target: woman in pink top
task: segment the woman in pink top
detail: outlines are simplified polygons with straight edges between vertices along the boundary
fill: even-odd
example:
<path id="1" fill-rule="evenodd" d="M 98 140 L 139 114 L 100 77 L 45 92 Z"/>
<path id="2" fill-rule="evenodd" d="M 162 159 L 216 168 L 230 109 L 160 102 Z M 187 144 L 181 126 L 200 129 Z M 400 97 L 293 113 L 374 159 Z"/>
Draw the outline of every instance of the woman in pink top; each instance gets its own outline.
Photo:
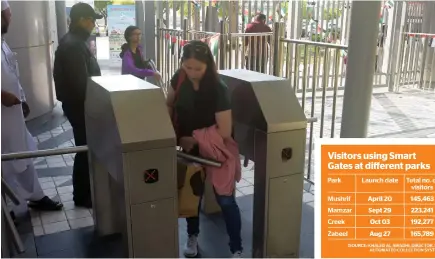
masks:
<path id="1" fill-rule="evenodd" d="M 170 113 L 173 117 L 179 145 L 183 148 L 183 151 L 196 155 L 199 154 L 198 142 L 194 137 L 194 132 L 205 129 L 216 127 L 216 132 L 223 140 L 231 138 L 232 132 L 232 121 L 230 100 L 227 86 L 219 78 L 213 56 L 208 45 L 200 41 L 191 41 L 183 47 L 182 62 L 181 67 L 175 74 L 171 80 L 171 86 L 168 91 L 167 105 Z M 230 195 L 220 195 L 215 191 L 216 199 L 221 208 L 230 240 L 230 249 L 234 258 L 241 257 L 242 252 L 241 229 L 241 218 L 239 208 L 235 199 L 234 192 Z M 185 257 L 195 257 L 198 253 L 198 248 L 197 237 L 199 233 L 199 217 L 187 218 L 187 230 L 189 238 L 184 250 Z"/>

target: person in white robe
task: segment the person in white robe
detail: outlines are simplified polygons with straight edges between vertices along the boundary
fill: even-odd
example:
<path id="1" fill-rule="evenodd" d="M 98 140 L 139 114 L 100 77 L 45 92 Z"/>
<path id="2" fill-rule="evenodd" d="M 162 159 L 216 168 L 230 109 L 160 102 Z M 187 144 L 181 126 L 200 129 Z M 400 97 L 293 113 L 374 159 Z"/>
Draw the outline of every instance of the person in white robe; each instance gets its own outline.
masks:
<path id="1" fill-rule="evenodd" d="M 18 63 L 15 55 L 4 40 L 4 35 L 7 33 L 11 19 L 11 11 L 7 1 L 1 1 L 1 51 L 1 100 L 2 104 L 1 111 L 1 150 L 2 154 L 37 150 L 37 147 L 25 124 L 25 118 L 30 112 L 24 93 L 19 81 Z M 27 210 L 27 206 L 41 210 L 59 210 L 64 206 L 60 203 L 52 200 L 45 195 L 38 180 L 38 176 L 33 164 L 32 159 L 20 159 L 22 160 L 5 161 L 1 163 L 2 177 L 20 199 L 20 205 L 13 210 L 19 215 Z"/>

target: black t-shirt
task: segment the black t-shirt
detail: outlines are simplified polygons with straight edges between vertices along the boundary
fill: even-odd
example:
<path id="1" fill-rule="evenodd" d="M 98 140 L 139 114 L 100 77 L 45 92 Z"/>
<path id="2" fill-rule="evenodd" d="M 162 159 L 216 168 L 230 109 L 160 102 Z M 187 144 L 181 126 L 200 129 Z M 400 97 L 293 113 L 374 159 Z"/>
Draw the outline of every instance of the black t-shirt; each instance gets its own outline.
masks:
<path id="1" fill-rule="evenodd" d="M 213 84 L 203 79 L 200 83 L 199 90 L 195 91 L 190 80 L 187 77 L 179 87 L 174 108 L 177 114 L 178 137 L 191 136 L 194 130 L 210 127 L 216 124 L 215 115 L 217 113 L 231 109 L 229 94 L 228 89 L 224 82 L 220 81 Z M 171 79 L 171 84 L 174 89 L 177 87 L 179 72 L 178 70 Z"/>

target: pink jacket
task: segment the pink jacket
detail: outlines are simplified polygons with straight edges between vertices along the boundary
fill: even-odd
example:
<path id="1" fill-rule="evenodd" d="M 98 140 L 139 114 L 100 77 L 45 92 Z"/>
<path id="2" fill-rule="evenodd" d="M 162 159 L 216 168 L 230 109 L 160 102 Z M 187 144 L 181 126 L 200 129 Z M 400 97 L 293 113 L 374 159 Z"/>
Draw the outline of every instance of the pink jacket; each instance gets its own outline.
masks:
<path id="1" fill-rule="evenodd" d="M 224 140 L 219 134 L 217 130 L 217 126 L 213 126 L 208 128 L 196 130 L 193 132 L 193 136 L 196 140 L 198 142 L 199 152 L 202 157 L 211 159 L 222 163 L 222 167 L 206 167 L 207 178 L 213 185 L 217 194 L 220 195 L 224 195 L 228 196 L 233 194 L 236 180 L 238 183 L 241 178 L 241 165 L 239 151 L 237 143 L 232 139 Z"/>

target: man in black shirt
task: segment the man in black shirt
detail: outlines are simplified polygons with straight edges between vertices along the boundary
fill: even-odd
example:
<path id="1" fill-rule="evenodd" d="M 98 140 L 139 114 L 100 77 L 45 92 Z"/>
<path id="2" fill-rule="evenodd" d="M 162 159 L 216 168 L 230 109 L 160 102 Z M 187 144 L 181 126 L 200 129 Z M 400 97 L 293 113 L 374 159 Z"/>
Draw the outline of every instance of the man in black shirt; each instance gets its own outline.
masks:
<path id="1" fill-rule="evenodd" d="M 71 22 L 69 27 L 69 31 L 60 41 L 55 54 L 54 69 L 53 73 L 56 91 L 57 99 L 62 102 L 62 107 L 65 115 L 72 125 L 75 143 L 76 146 L 87 145 L 84 110 L 87 84 L 88 78 L 92 76 L 101 76 L 101 72 L 97 61 L 90 51 L 87 41 L 94 29 L 96 20 L 103 17 L 96 13 L 91 6 L 85 3 L 78 3 L 71 8 L 70 15 Z M 87 153 L 78 153 L 75 157 L 73 172 L 74 201 L 76 206 L 92 207 L 88 161 Z"/>

